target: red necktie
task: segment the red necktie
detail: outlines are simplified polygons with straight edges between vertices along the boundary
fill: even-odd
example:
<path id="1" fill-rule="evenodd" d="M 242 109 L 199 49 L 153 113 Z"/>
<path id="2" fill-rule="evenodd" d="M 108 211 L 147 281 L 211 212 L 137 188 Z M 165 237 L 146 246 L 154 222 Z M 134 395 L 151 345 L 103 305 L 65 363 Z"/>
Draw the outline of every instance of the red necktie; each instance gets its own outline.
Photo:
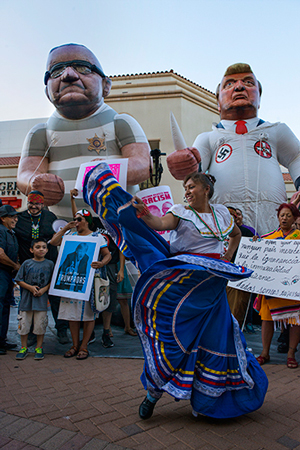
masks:
<path id="1" fill-rule="evenodd" d="M 238 134 L 244 134 L 248 132 L 246 124 L 246 122 L 242 120 L 239 120 L 235 122 L 236 126 L 236 128 L 235 132 Z"/>

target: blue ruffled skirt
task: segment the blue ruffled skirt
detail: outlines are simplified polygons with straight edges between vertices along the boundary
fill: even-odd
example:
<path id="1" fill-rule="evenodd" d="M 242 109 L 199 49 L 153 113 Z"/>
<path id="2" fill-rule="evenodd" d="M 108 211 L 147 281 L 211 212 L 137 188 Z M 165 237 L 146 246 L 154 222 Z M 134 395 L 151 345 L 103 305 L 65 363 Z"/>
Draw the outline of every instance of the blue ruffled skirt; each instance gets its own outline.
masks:
<path id="1" fill-rule="evenodd" d="M 142 273 L 136 285 L 132 298 L 135 325 L 141 341 L 145 358 L 144 370 L 141 378 L 145 389 L 168 393 L 178 399 L 190 399 L 194 411 L 214 418 L 229 418 L 239 416 L 256 410 L 262 405 L 268 386 L 267 377 L 252 354 L 246 351 L 246 342 L 237 322 L 231 315 L 226 296 L 226 289 L 227 280 L 235 280 L 250 276 L 252 272 L 242 267 L 220 260 L 194 255 L 171 256 L 168 244 L 142 221 L 136 217 L 136 211 L 130 203 L 132 196 L 121 188 L 105 163 L 101 163 L 86 175 L 84 190 L 84 200 L 98 213 L 108 230 L 127 257 L 136 260 Z"/>

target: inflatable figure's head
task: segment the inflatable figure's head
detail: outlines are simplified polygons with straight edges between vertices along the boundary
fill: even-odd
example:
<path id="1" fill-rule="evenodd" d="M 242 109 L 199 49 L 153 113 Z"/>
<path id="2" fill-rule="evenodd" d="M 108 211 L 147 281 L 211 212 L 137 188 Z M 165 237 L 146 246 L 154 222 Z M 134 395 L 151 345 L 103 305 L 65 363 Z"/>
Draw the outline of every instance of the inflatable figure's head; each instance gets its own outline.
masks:
<path id="1" fill-rule="evenodd" d="M 218 103 L 218 107 L 221 119 L 236 120 L 247 119 L 258 116 L 257 113 L 260 106 L 260 99 L 262 91 L 262 87 L 260 83 L 256 78 L 249 64 L 242 63 L 238 63 L 232 65 L 227 68 L 221 82 L 217 87 L 216 92 Z"/>
<path id="2" fill-rule="evenodd" d="M 46 94 L 48 98 L 61 115 L 69 119 L 78 120 L 89 116 L 95 112 L 101 104 L 103 99 L 109 94 L 111 87 L 111 80 L 105 75 L 101 66 L 97 58 L 87 47 L 77 44 L 64 44 L 51 50 L 48 57 L 47 65 L 47 69 L 44 80 L 46 87 Z"/>

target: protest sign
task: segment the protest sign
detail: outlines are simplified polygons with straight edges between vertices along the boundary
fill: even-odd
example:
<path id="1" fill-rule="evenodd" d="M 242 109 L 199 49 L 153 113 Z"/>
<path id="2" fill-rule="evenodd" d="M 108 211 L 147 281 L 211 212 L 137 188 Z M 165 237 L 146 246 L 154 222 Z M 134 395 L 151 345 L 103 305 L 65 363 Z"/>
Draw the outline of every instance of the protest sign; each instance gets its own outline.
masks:
<path id="1" fill-rule="evenodd" d="M 172 207 L 174 203 L 172 197 L 171 191 L 169 186 L 158 186 L 156 187 L 150 188 L 137 192 L 136 194 L 147 206 L 151 213 L 155 216 L 161 217 L 165 215 L 168 210 Z M 170 231 L 157 231 L 157 233 L 161 235 L 164 239 L 169 240 Z"/>
<path id="2" fill-rule="evenodd" d="M 228 285 L 234 288 L 268 296 L 300 301 L 300 240 L 272 240 L 264 239 L 253 242 L 251 238 L 242 237 L 235 261 L 236 264 L 244 266 L 254 271 L 251 277 L 237 282 L 229 282 Z"/>
<path id="3" fill-rule="evenodd" d="M 64 235 L 58 257 L 55 265 L 50 287 L 49 294 L 64 297 L 71 298 L 75 300 L 84 300 L 88 302 L 94 277 L 95 269 L 91 269 L 91 263 L 98 260 L 100 248 L 107 245 L 102 236 L 92 236 Z"/>
<path id="4" fill-rule="evenodd" d="M 128 158 L 121 158 L 119 159 L 107 159 L 104 161 L 92 161 L 85 163 L 81 164 L 78 173 L 75 185 L 75 187 L 78 191 L 78 198 L 83 198 L 83 189 L 84 179 L 87 173 L 93 168 L 102 162 L 104 162 L 108 164 L 111 171 L 113 175 L 117 180 L 123 189 L 126 190 L 127 186 L 127 178 Z"/>

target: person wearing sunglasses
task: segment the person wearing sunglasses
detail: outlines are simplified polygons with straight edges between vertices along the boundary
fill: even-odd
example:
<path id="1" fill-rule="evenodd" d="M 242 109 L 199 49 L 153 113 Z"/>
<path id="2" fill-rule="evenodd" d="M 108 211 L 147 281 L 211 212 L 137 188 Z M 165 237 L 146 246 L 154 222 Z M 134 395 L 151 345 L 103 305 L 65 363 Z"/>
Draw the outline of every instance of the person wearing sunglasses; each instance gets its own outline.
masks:
<path id="1" fill-rule="evenodd" d="M 70 358 L 76 356 L 76 359 L 82 360 L 87 358 L 89 354 L 87 347 L 94 328 L 97 315 L 92 309 L 91 304 L 93 302 L 92 293 L 89 301 L 83 301 L 62 297 L 60 303 L 58 318 L 64 320 L 68 320 L 73 343 L 72 347 L 64 354 L 64 358 Z M 81 236 L 96 236 L 104 246 L 100 249 L 99 260 L 91 263 L 91 268 L 100 270 L 111 261 L 111 255 L 107 247 L 107 243 L 100 233 L 92 231 L 93 227 L 93 221 L 91 213 L 85 209 L 81 209 L 76 212 L 74 216 L 74 220 L 67 224 L 52 237 L 50 244 L 56 246 L 60 245 L 64 234 L 71 234 Z M 74 252 L 69 254 L 59 270 L 63 272 L 81 277 L 86 275 L 87 267 L 86 245 L 84 242 L 79 244 Z M 81 343 L 80 341 L 80 322 L 83 321 L 83 335 Z M 70 285 L 68 289 L 78 292 L 80 285 L 78 287 Z M 76 228 L 76 231 L 72 232 L 71 228 Z M 62 289 L 66 289 L 65 285 Z"/>
<path id="2" fill-rule="evenodd" d="M 54 48 L 50 51 L 47 63 L 47 68 L 44 78 L 46 96 L 55 107 L 55 111 L 46 123 L 36 125 L 28 134 L 24 143 L 18 173 L 18 186 L 25 195 L 33 189 L 40 190 L 44 194 L 46 206 L 60 204 L 50 209 L 60 217 L 71 218 L 69 190 L 74 186 L 80 164 L 96 159 L 117 158 L 128 158 L 127 185 L 133 194 L 137 189 L 136 185 L 149 177 L 150 151 L 149 144 L 142 128 L 134 118 L 126 114 L 119 114 L 103 102 L 111 91 L 111 81 L 105 74 L 96 56 L 86 46 L 75 44 L 66 44 Z M 85 208 L 82 200 L 78 202 L 78 208 Z"/>

